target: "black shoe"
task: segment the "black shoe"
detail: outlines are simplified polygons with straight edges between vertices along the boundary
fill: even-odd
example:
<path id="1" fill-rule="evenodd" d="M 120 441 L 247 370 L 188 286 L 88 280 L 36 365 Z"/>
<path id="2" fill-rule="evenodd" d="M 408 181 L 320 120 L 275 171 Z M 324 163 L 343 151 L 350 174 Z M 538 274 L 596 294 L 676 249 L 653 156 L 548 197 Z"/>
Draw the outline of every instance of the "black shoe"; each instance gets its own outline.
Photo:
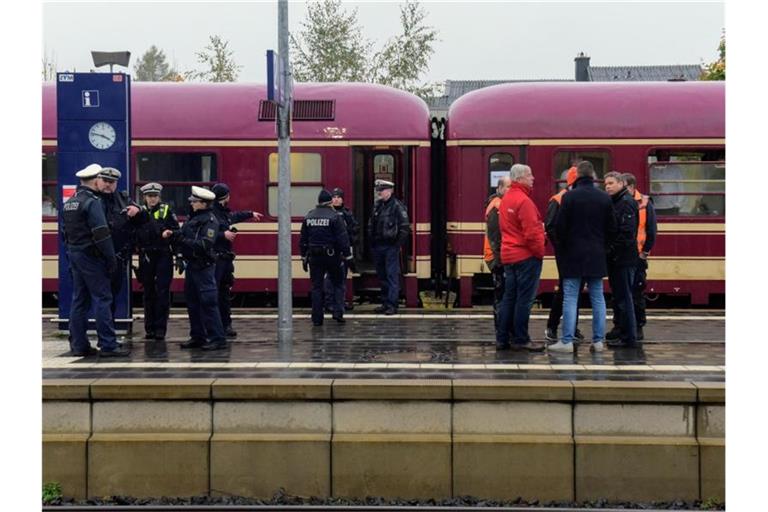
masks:
<path id="1" fill-rule="evenodd" d="M 553 329 L 548 327 L 545 330 L 545 339 L 550 342 L 556 342 L 558 341 L 557 336 L 557 329 Z"/>
<path id="2" fill-rule="evenodd" d="M 388 307 L 384 310 L 383 314 L 389 316 L 397 314 L 397 308 L 392 307 Z"/>
<path id="3" fill-rule="evenodd" d="M 187 341 L 180 344 L 180 348 L 185 349 L 199 348 L 205 345 L 205 341 L 200 339 L 191 339 Z"/>
<path id="4" fill-rule="evenodd" d="M 152 340 L 156 339 L 156 334 L 152 332 L 147 332 L 144 337 L 145 340 Z"/>
<path id="5" fill-rule="evenodd" d="M 342 324 L 346 323 L 346 320 L 341 315 L 337 316 L 333 315 L 335 316 L 332 317 L 337 323 Z"/>
<path id="6" fill-rule="evenodd" d="M 323 324 L 323 322 L 313 322 L 315 321 L 312 322 L 314 327 L 321 327 Z"/>
<path id="7" fill-rule="evenodd" d="M 325 306 L 324 308 L 324 312 L 327 313 L 333 313 L 333 310 L 331 306 Z"/>
<path id="8" fill-rule="evenodd" d="M 642 327 L 638 327 L 637 330 L 636 338 L 639 342 L 640 341 L 644 340 L 644 334 L 643 329 Z"/>
<path id="9" fill-rule="evenodd" d="M 99 354 L 100 358 L 121 357 L 125 357 L 130 356 L 130 350 L 119 343 L 115 349 L 109 351 L 101 350 Z"/>
<path id="10" fill-rule="evenodd" d="M 387 309 L 387 307 L 383 305 L 374 309 L 374 313 L 378 313 L 379 314 L 384 313 Z"/>
<path id="11" fill-rule="evenodd" d="M 642 347 L 642 343 L 639 343 L 636 341 L 629 342 L 629 341 L 619 339 L 617 340 L 612 340 L 607 342 L 606 345 L 610 348 L 631 348 L 636 349 Z"/>
<path id="12" fill-rule="evenodd" d="M 608 341 L 612 341 L 619 340 L 621 336 L 621 332 L 619 328 L 615 327 L 605 335 L 605 339 Z"/>
<path id="13" fill-rule="evenodd" d="M 496 350 L 498 351 L 509 350 L 511 349 L 511 345 L 508 343 L 496 343 Z"/>
<path id="14" fill-rule="evenodd" d="M 226 340 L 221 340 L 219 341 L 212 341 L 204 344 L 201 349 L 205 351 L 221 350 L 227 348 L 227 344 Z"/>
<path id="15" fill-rule="evenodd" d="M 155 334 L 155 335 L 154 339 L 157 341 L 165 341 L 166 336 L 165 336 L 164 332 L 163 334 Z"/>
<path id="16" fill-rule="evenodd" d="M 350 303 L 349 304 L 345 304 L 344 308 L 346 312 L 347 311 L 352 311 L 354 309 L 354 305 Z"/>
<path id="17" fill-rule="evenodd" d="M 574 336 L 575 340 L 577 340 L 580 342 L 584 340 L 584 336 L 580 331 L 578 328 L 575 331 Z"/>
<path id="18" fill-rule="evenodd" d="M 95 348 L 90 346 L 84 351 L 70 351 L 70 356 L 73 357 L 86 357 L 94 355 L 96 355 L 100 352 Z"/>
<path id="19" fill-rule="evenodd" d="M 225 331 L 225 334 L 227 338 L 236 338 L 237 336 L 237 332 L 230 326 L 228 326 Z"/>
<path id="20" fill-rule="evenodd" d="M 545 350 L 545 346 L 542 344 L 534 343 L 530 341 L 523 344 L 517 343 L 513 343 L 511 346 L 512 350 L 521 351 L 538 352 L 542 352 Z"/>

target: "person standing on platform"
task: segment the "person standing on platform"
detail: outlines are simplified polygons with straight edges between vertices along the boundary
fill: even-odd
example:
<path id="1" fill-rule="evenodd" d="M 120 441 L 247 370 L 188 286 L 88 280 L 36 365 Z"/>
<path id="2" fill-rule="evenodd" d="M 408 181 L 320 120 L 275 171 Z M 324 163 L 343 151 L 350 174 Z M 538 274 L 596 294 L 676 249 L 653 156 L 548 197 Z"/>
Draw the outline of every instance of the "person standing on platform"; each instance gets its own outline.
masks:
<path id="1" fill-rule="evenodd" d="M 496 193 L 490 196 L 487 201 L 485 210 L 486 230 L 484 241 L 484 260 L 491 273 L 494 290 L 494 300 L 493 307 L 495 328 L 498 329 L 499 310 L 504 291 L 504 267 L 501 261 L 501 242 L 502 238 L 499 223 L 499 208 L 504 195 L 511 185 L 511 180 L 508 175 L 498 179 Z"/>
<path id="2" fill-rule="evenodd" d="M 593 164 L 587 160 L 577 165 L 577 178 L 571 190 L 563 196 L 555 226 L 556 237 L 558 241 L 558 266 L 563 294 L 563 327 L 561 340 L 548 346 L 548 350 L 554 352 L 574 352 L 579 295 L 583 282 L 587 283 L 592 309 L 592 343 L 590 349 L 596 352 L 604 350 L 605 319 L 606 309 L 603 291 L 603 278 L 608 272 L 606 261 L 606 246 L 616 235 L 616 224 L 612 202 L 608 194 L 594 186 L 595 172 Z"/>
<path id="3" fill-rule="evenodd" d="M 262 214 L 251 210 L 239 211 L 231 211 L 228 206 L 230 199 L 230 188 L 224 183 L 216 183 L 211 190 L 215 195 L 216 199 L 213 206 L 213 212 L 220 225 L 214 249 L 217 256 L 215 272 L 218 294 L 218 305 L 220 312 L 221 319 L 227 338 L 236 338 L 237 332 L 232 328 L 231 309 L 231 290 L 234 284 L 234 264 L 235 254 L 233 250 L 233 243 L 236 237 L 236 230 L 232 228 L 233 225 L 250 219 L 260 220 L 263 216 Z"/>
<path id="4" fill-rule="evenodd" d="M 215 258 L 214 246 L 220 224 L 210 208 L 215 198 L 215 194 L 209 190 L 201 187 L 193 186 L 189 200 L 192 210 L 191 214 L 179 231 L 166 230 L 162 232 L 162 237 L 171 241 L 181 253 L 186 264 L 184 291 L 190 323 L 190 339 L 181 345 L 182 349 L 199 348 L 206 350 L 226 349 L 227 343 L 218 306 L 218 296 L 215 275 Z"/>
<path id="5" fill-rule="evenodd" d="M 344 220 L 350 245 L 350 253 L 353 257 L 343 262 L 341 286 L 340 290 L 342 299 L 341 307 L 345 310 L 352 309 L 351 305 L 348 307 L 343 303 L 346 296 L 346 285 L 348 272 L 351 268 L 355 272 L 354 263 L 354 248 L 357 243 L 359 225 L 350 209 L 344 206 L 344 193 L 342 189 L 337 187 L 333 189 L 331 193 L 332 201 L 332 207 L 340 217 Z M 325 284 L 325 311 L 329 312 L 333 312 L 336 306 L 333 303 L 334 298 L 338 296 L 329 275 L 326 275 Z"/>
<path id="6" fill-rule="evenodd" d="M 563 196 L 571 189 L 577 178 L 577 169 L 574 164 L 566 173 L 566 188 L 564 188 L 550 198 L 545 216 L 545 231 L 548 239 L 552 245 L 558 272 L 558 286 L 554 294 L 545 332 L 545 340 L 552 342 L 558 342 L 557 333 L 563 311 L 563 282 L 560 267 L 560 260 L 559 256 L 562 252 L 562 248 L 558 247 L 558 241 L 555 227 Z M 576 326 L 574 343 L 578 344 L 584 337 Z M 576 316 L 578 326 L 578 310 Z"/>
<path id="7" fill-rule="evenodd" d="M 538 288 L 544 254 L 545 236 L 541 215 L 530 197 L 535 178 L 529 166 L 515 163 L 510 170 L 511 186 L 502 199 L 499 210 L 500 227 L 502 235 L 501 261 L 504 266 L 504 293 L 500 309 L 498 328 L 496 332 L 496 344 L 497 350 L 512 348 L 517 350 L 544 351 L 544 345 L 532 343 L 528 331 L 528 327 L 531 308 Z M 515 330 L 511 346 L 510 344 L 510 325 Z"/>
<path id="8" fill-rule="evenodd" d="M 135 241 L 135 229 L 149 221 L 149 215 L 123 191 L 116 191 L 121 172 L 115 168 L 103 167 L 98 176 L 97 185 L 110 231 L 117 260 L 117 267 L 111 275 L 111 285 L 112 297 L 111 310 L 114 318 L 117 298 L 123 291 L 123 284 L 129 274 L 132 254 Z"/>
<path id="9" fill-rule="evenodd" d="M 317 208 L 308 212 L 302 223 L 299 244 L 304 271 L 309 270 L 312 287 L 311 295 L 312 303 L 312 320 L 314 327 L 323 325 L 324 299 L 324 283 L 326 274 L 330 277 L 335 295 L 333 317 L 338 323 L 345 323 L 341 282 L 343 278 L 343 271 L 346 261 L 352 258 L 346 224 L 343 219 L 331 206 L 332 200 L 331 194 L 326 190 L 319 192 Z"/>
<path id="10" fill-rule="evenodd" d="M 639 209 L 637 203 L 626 188 L 621 174 L 614 171 L 606 174 L 604 180 L 606 191 L 611 195 L 617 227 L 616 237 L 609 243 L 608 255 L 608 267 L 609 281 L 613 294 L 614 307 L 618 318 L 619 338 L 607 342 L 609 347 L 637 347 L 637 327 L 632 296 L 634 276 L 638 263 L 637 238 Z"/>
<path id="11" fill-rule="evenodd" d="M 75 174 L 81 181 L 75 194 L 64 203 L 62 214 L 63 234 L 72 277 L 72 299 L 69 323 L 71 354 L 78 357 L 99 354 L 103 357 L 128 356 L 131 352 L 117 342 L 111 308 L 112 300 L 110 277 L 117 265 L 115 252 L 101 200 L 97 192 L 96 177 L 103 168 L 97 164 L 91 164 Z M 94 311 L 100 352 L 91 346 L 87 336 L 88 314 L 92 305 Z"/>
<path id="12" fill-rule="evenodd" d="M 139 251 L 139 262 L 137 276 L 143 287 L 145 339 L 161 341 L 165 339 L 170 308 L 170 289 L 173 273 L 173 249 L 169 239 L 162 238 L 162 232 L 166 230 L 176 231 L 180 228 L 175 214 L 167 203 L 161 202 L 162 185 L 153 182 L 145 185 L 140 188 L 145 205 L 141 208 L 150 216 L 150 221 L 137 228 L 136 238 Z"/>
<path id="13" fill-rule="evenodd" d="M 635 272 L 632 289 L 632 296 L 637 326 L 637 340 L 641 342 L 644 338 L 643 328 L 646 323 L 646 302 L 644 292 L 647 282 L 648 257 L 655 243 L 657 228 L 655 209 L 653 199 L 639 192 L 636 187 L 636 177 L 630 173 L 625 173 L 621 176 L 625 181 L 628 192 L 635 200 L 638 206 L 638 231 L 637 236 L 638 264 Z M 614 307 L 613 316 L 614 327 L 605 337 L 610 341 L 620 338 L 620 331 L 617 312 Z"/>
<path id="14" fill-rule="evenodd" d="M 394 183 L 386 180 L 378 179 L 375 182 L 375 190 L 378 194 L 368 226 L 369 237 L 377 274 L 381 287 L 382 305 L 373 310 L 377 313 L 382 313 L 386 315 L 393 315 L 397 313 L 399 298 L 401 272 L 400 267 L 400 249 L 407 241 L 411 231 L 407 210 L 403 203 L 393 196 Z"/>

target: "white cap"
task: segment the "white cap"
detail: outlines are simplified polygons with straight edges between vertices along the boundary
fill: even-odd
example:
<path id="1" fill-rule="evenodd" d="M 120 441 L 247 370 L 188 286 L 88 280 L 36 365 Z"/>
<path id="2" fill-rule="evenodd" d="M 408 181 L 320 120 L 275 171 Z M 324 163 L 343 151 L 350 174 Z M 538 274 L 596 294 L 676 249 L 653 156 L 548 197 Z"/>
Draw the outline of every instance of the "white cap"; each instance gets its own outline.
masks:
<path id="1" fill-rule="evenodd" d="M 376 181 L 375 179 L 375 189 L 380 190 L 386 189 L 389 188 L 394 188 L 394 184 L 393 182 L 381 179 L 377 179 Z"/>
<path id="2" fill-rule="evenodd" d="M 158 194 L 162 191 L 163 187 L 160 183 L 152 182 L 147 184 L 146 184 L 139 189 L 144 194 Z"/>
<path id="3" fill-rule="evenodd" d="M 214 201 L 216 197 L 213 192 L 205 188 L 196 186 L 192 186 L 192 195 L 187 199 L 191 201 L 193 200 Z"/>
<path id="4" fill-rule="evenodd" d="M 98 174 L 100 178 L 117 181 L 121 176 L 121 172 L 115 168 L 111 167 L 103 167 Z"/>
<path id="5" fill-rule="evenodd" d="M 102 167 L 98 163 L 93 163 L 82 169 L 76 172 L 75 176 L 82 179 L 90 179 L 94 178 L 102 171 Z"/>

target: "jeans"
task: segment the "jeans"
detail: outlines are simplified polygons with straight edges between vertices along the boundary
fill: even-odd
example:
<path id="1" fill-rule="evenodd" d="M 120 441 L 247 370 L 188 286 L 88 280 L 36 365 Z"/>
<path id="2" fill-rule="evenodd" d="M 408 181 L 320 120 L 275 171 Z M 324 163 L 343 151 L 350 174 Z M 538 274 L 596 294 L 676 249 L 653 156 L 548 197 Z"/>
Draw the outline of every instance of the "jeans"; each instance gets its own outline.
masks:
<path id="1" fill-rule="evenodd" d="M 517 263 L 505 265 L 504 281 L 505 286 L 504 295 L 500 306 L 498 328 L 496 332 L 496 339 L 497 345 L 505 345 L 509 343 L 509 336 L 510 323 L 513 328 L 513 343 L 518 344 L 525 344 L 531 341 L 528 331 L 530 312 L 538 287 L 542 266 L 542 260 L 532 257 Z"/>
<path id="2" fill-rule="evenodd" d="M 632 296 L 632 290 L 634 281 L 635 267 L 619 266 L 613 266 L 609 265 L 609 280 L 613 295 L 614 305 L 618 319 L 618 325 L 621 332 L 620 337 L 621 341 L 628 343 L 632 343 L 636 342 L 637 327 Z"/>
<path id="3" fill-rule="evenodd" d="M 400 247 L 396 245 L 378 245 L 372 247 L 372 252 L 375 264 L 377 274 L 381 287 L 382 305 L 386 307 L 397 309 L 399 300 L 400 272 Z"/>
<path id="4" fill-rule="evenodd" d="M 586 281 L 592 308 L 592 317 L 593 343 L 603 341 L 605 335 L 606 315 L 606 305 L 603 293 L 603 283 L 602 278 L 563 278 L 563 330 L 562 343 L 573 343 L 577 321 L 579 292 L 581 288 L 582 281 Z"/>
<path id="5" fill-rule="evenodd" d="M 101 258 L 95 257 L 82 250 L 70 249 L 68 255 L 71 268 L 73 289 L 69 325 L 71 340 L 71 347 L 74 352 L 86 352 L 90 346 L 87 335 L 88 319 L 88 313 L 93 304 L 98 340 L 97 346 L 106 351 L 114 350 L 117 346 L 112 313 L 112 296 L 110 282 L 110 278 L 105 261 Z"/>
<path id="6" fill-rule="evenodd" d="M 563 315 L 564 301 L 564 279 L 559 276 L 558 288 L 553 295 L 553 299 L 552 304 L 547 322 L 547 327 L 556 333 L 560 323 L 560 319 Z M 581 281 L 580 288 L 577 292 L 576 302 L 578 307 L 578 300 L 580 291 L 586 282 L 583 278 Z M 578 308 L 577 306 L 576 323 L 576 330 L 578 327 Z"/>
<path id="7" fill-rule="evenodd" d="M 184 290 L 190 323 L 190 338 L 194 340 L 206 340 L 212 342 L 225 342 L 225 334 L 218 307 L 217 286 L 215 278 L 215 266 L 211 264 L 204 267 L 199 267 L 192 264 L 185 270 L 185 277 Z"/>

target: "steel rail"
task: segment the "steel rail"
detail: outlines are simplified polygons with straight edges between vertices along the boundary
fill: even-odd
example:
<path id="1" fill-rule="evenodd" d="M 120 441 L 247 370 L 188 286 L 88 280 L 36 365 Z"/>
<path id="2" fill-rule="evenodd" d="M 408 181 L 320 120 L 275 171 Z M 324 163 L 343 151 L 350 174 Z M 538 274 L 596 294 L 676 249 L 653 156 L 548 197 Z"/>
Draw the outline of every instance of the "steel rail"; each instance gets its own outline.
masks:
<path id="1" fill-rule="evenodd" d="M 523 506 L 498 507 L 494 506 L 423 506 L 409 505 L 401 506 L 379 505 L 352 505 L 348 506 L 338 505 L 57 505 L 55 506 L 43 506 L 43 512 L 91 512 L 95 511 L 108 512 L 179 512 L 183 511 L 196 512 L 284 512 L 289 511 L 368 512 L 380 512 L 384 510 L 399 512 L 594 512 L 626 512 L 630 510 L 642 510 L 646 512 L 662 512 L 670 509 L 622 508 L 602 508 L 557 507 Z"/>

